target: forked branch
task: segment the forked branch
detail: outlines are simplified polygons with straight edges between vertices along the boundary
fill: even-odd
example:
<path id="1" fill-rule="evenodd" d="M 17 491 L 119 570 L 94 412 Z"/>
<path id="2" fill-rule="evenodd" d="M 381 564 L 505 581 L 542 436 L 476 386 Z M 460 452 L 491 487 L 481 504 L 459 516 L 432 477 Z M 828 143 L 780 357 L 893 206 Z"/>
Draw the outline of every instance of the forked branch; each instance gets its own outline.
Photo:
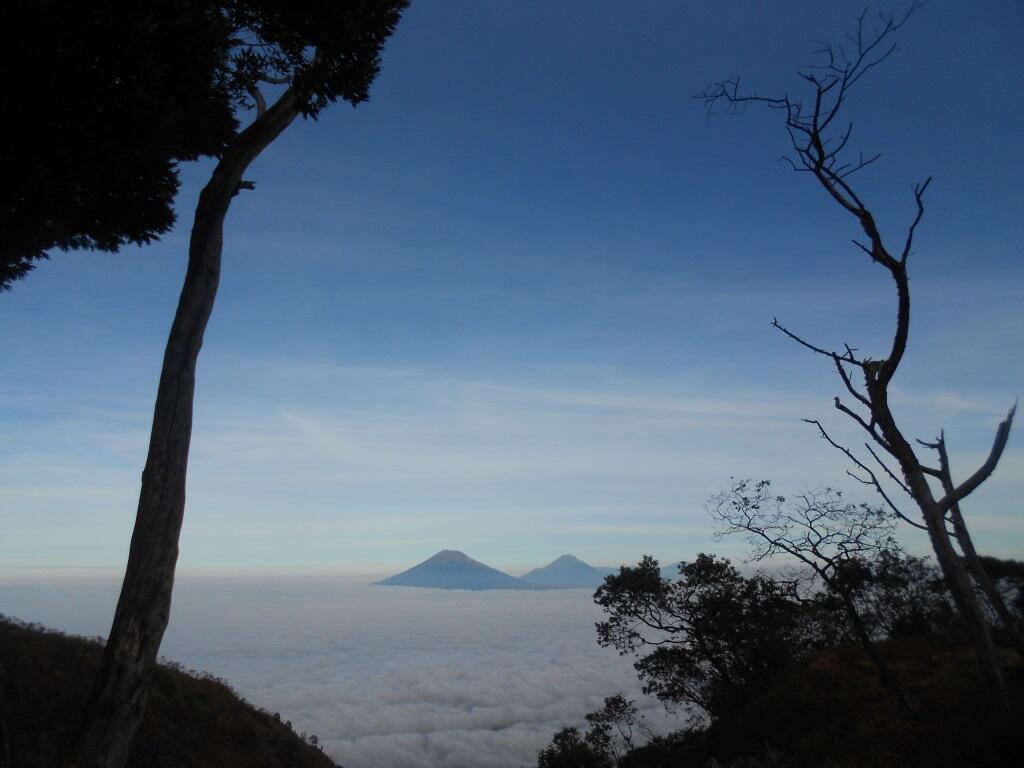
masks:
<path id="1" fill-rule="evenodd" d="M 1017 407 L 1017 402 L 1010 409 L 1007 416 L 998 426 L 992 447 L 986 461 L 968 478 L 958 486 L 947 491 L 945 496 L 939 501 L 939 507 L 944 514 L 975 490 L 993 473 L 1006 447 Z M 944 452 L 944 441 L 940 438 L 939 444 L 942 448 L 941 457 Z"/>
<path id="2" fill-rule="evenodd" d="M 852 185 L 851 176 L 876 160 L 878 155 L 857 155 L 855 160 L 844 159 L 852 133 L 852 122 L 835 129 L 850 89 L 869 71 L 888 58 L 897 48 L 891 37 L 923 3 L 913 0 L 905 15 L 883 17 L 880 25 L 868 30 L 863 13 L 842 46 L 823 45 L 817 52 L 819 62 L 798 72 L 811 93 L 806 104 L 789 96 L 769 97 L 741 89 L 739 77 L 715 83 L 699 95 L 712 114 L 718 106 L 729 112 L 739 112 L 754 104 L 783 112 L 792 150 L 791 165 L 798 171 L 810 173 L 833 201 L 855 218 L 863 235 L 854 246 L 887 271 L 895 284 L 897 301 L 894 331 L 888 355 L 880 359 L 855 356 L 851 347 L 844 354 L 814 345 L 773 320 L 772 325 L 801 346 L 832 360 L 847 392 L 856 400 L 851 409 L 836 396 L 834 406 L 861 426 L 896 462 L 902 481 L 868 444 L 867 448 L 879 465 L 912 498 L 919 509 L 944 577 L 960 614 L 970 627 L 978 660 L 987 677 L 995 703 L 1008 712 L 1009 701 L 987 619 L 979 603 L 972 578 L 950 540 L 947 516 L 953 509 L 953 526 L 963 528 L 957 504 L 990 477 L 1004 452 L 1015 413 L 1015 406 L 998 428 L 989 456 L 978 470 L 955 488 L 945 471 L 923 464 L 890 409 L 888 388 L 906 352 L 910 323 L 910 285 L 907 268 L 917 229 L 925 213 L 924 199 L 931 178 L 913 187 L 916 210 L 900 248 L 889 251 L 874 216 Z M 817 424 L 824 437 L 851 460 L 860 471 L 851 475 L 862 483 L 881 489 L 878 475 L 849 451 L 831 440 Z M 892 513 L 917 527 L 923 527 L 897 511 L 891 499 L 883 494 Z M 933 480 L 943 482 L 944 496 L 936 501 Z M 861 369 L 864 381 L 853 384 L 852 366 Z"/>
<path id="3" fill-rule="evenodd" d="M 922 530 L 927 530 L 926 526 L 909 518 L 900 510 L 886 491 L 873 470 L 856 457 L 851 450 L 835 441 L 828 433 L 818 420 L 808 419 L 802 419 L 806 423 L 814 425 L 819 430 L 819 436 L 827 442 L 834 448 L 844 454 L 847 458 L 867 475 L 866 480 L 847 470 L 848 475 L 864 484 L 873 486 L 878 494 L 882 497 L 889 509 L 898 517 L 912 526 Z M 900 487 L 906 490 L 906 486 L 901 482 L 897 480 Z M 873 455 L 878 458 L 868 444 L 865 444 Z M 883 468 L 892 476 L 891 472 L 882 464 Z"/>

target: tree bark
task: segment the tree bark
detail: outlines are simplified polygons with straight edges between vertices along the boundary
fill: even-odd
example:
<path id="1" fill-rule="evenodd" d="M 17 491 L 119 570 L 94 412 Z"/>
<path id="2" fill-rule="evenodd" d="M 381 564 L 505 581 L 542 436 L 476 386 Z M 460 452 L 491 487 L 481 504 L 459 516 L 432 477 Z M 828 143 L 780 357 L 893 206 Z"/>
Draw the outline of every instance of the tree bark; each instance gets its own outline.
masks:
<path id="1" fill-rule="evenodd" d="M 1024 634 L 1013 616 L 995 585 L 987 573 L 974 547 L 973 542 L 962 516 L 958 503 L 951 506 L 951 516 L 956 537 L 969 569 L 995 611 L 1019 654 L 1024 658 Z"/>
<path id="2" fill-rule="evenodd" d="M 82 768 L 121 768 L 126 762 L 145 707 L 148 684 L 169 618 L 178 544 L 185 506 L 186 474 L 191 435 L 196 363 L 219 284 L 225 216 L 251 162 L 284 131 L 300 111 L 297 97 L 290 87 L 279 100 L 232 140 L 199 197 L 189 248 L 188 268 L 165 351 L 154 412 L 150 442 L 124 580 L 109 637 L 85 713 L 85 720 L 70 764 Z"/>
<path id="3" fill-rule="evenodd" d="M 1019 654 L 1024 655 L 1024 636 L 1019 625 L 1008 609 L 1004 600 L 995 585 L 989 577 L 977 553 L 961 512 L 959 502 L 954 500 L 950 507 L 950 516 L 956 538 L 969 570 L 994 609 Z M 944 491 L 950 498 L 954 498 L 954 484 L 952 480 L 950 464 L 943 435 L 936 444 L 940 459 L 940 469 Z"/>
<path id="4" fill-rule="evenodd" d="M 995 704 L 1005 712 L 1011 709 L 998 657 L 985 615 L 963 560 L 954 549 L 946 529 L 944 510 L 933 494 L 925 472 L 913 449 L 896 424 L 888 403 L 888 386 L 905 349 L 909 326 L 910 310 L 909 282 L 904 260 L 896 261 L 882 248 L 880 240 L 872 239 L 880 253 L 876 260 L 887 267 L 896 283 L 898 300 L 897 329 L 891 355 L 878 365 L 865 365 L 865 387 L 868 397 L 872 423 L 877 425 L 881 432 L 885 449 L 899 462 L 908 490 L 921 512 L 939 565 L 959 613 L 969 629 L 978 663 L 992 691 Z"/>
<path id="5" fill-rule="evenodd" d="M 925 515 L 930 537 L 944 578 L 960 614 L 965 621 L 972 637 L 975 655 L 993 693 L 997 704 L 1003 710 L 1009 712 L 1011 708 L 997 653 L 992 638 L 988 622 L 977 596 L 969 573 L 962 558 L 957 554 L 951 543 L 945 527 L 945 519 L 938 505 L 934 505 Z"/>
<path id="6" fill-rule="evenodd" d="M 945 517 L 939 503 L 935 500 L 924 472 L 912 448 L 896 427 L 887 403 L 886 391 L 878 391 L 877 383 L 868 376 L 867 386 L 871 399 L 871 412 L 890 447 L 890 452 L 899 462 L 910 493 L 921 511 L 941 572 L 959 613 L 967 626 L 971 636 L 976 657 L 992 691 L 997 705 L 1006 712 L 1010 709 L 1009 701 L 998 658 L 984 613 L 963 560 L 954 549 L 945 526 Z"/>

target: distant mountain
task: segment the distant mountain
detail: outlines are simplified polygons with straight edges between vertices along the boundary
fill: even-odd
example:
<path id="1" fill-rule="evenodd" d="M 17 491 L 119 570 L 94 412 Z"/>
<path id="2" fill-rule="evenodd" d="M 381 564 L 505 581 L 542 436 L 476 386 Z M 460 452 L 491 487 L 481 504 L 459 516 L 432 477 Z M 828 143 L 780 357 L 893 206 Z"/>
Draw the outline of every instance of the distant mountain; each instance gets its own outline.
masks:
<path id="1" fill-rule="evenodd" d="M 507 589 L 542 589 L 543 586 L 526 582 L 476 561 L 461 552 L 453 550 L 443 550 L 427 560 L 407 570 L 375 583 L 379 585 L 425 587 L 447 589 L 482 590 Z"/>
<path id="2" fill-rule="evenodd" d="M 548 565 L 532 570 L 520 577 L 524 581 L 546 588 L 595 588 L 602 583 L 606 575 L 616 572 L 618 569 L 593 567 L 570 554 L 566 554 L 559 557 Z"/>
<path id="3" fill-rule="evenodd" d="M 686 565 L 686 561 L 681 561 L 670 564 L 660 567 L 660 572 L 661 578 L 676 581 L 680 579 L 680 575 L 679 570 L 680 566 Z"/>

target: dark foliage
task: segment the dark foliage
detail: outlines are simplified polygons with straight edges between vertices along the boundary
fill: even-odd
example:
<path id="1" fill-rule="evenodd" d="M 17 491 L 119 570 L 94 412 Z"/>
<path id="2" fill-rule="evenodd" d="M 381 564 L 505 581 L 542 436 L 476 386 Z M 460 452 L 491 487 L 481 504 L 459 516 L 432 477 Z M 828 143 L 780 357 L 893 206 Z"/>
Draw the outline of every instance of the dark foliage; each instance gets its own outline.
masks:
<path id="1" fill-rule="evenodd" d="M 744 578 L 728 561 L 701 553 L 694 562 L 681 565 L 679 580 L 662 579 L 657 561 L 647 556 L 634 568 L 622 567 L 618 574 L 609 576 L 595 594 L 594 600 L 610 617 L 597 625 L 599 643 L 639 657 L 635 665 L 647 692 L 671 704 L 695 704 L 713 717 L 735 708 L 736 702 L 766 690 L 794 662 L 803 657 L 814 645 L 814 625 L 807 620 L 807 611 L 787 587 L 762 576 Z"/>
<path id="2" fill-rule="evenodd" d="M 408 0 L 366 0 L 354 2 L 326 2 L 322 0 L 222 0 L 215 3 L 229 21 L 234 37 L 229 72 L 236 94 L 251 94 L 254 85 L 284 80 L 292 85 L 299 97 L 302 114 L 312 117 L 339 98 L 354 105 L 367 100 L 370 86 L 380 70 L 380 51 L 382 43 L 393 31 Z"/>
<path id="3" fill-rule="evenodd" d="M 54 249 L 92 249 L 115 251 L 128 243 L 146 244 L 170 229 L 174 222 L 173 201 L 178 188 L 177 163 L 203 156 L 219 156 L 238 131 L 237 111 L 256 105 L 255 87 L 261 83 L 292 83 L 304 115 L 313 117 L 338 98 L 356 104 L 367 99 L 369 86 L 379 70 L 380 42 L 392 32 L 404 1 L 348 2 L 257 0 L 102 0 L 86 3 L 39 0 L 6 4 L 0 14 L 0 55 L 4 71 L 20 74 L 7 80 L 7 104 L 16 105 L 0 154 L 5 173 L 0 192 L 0 290 L 7 289 Z"/>
<path id="4" fill-rule="evenodd" d="M 841 491 L 830 488 L 804 491 L 790 498 L 773 494 L 770 481 L 733 480 L 728 489 L 710 498 L 706 508 L 718 524 L 717 537 L 740 533 L 751 545 L 750 561 L 761 561 L 779 556 L 791 559 L 797 567 L 788 571 L 794 593 L 806 601 L 813 601 L 827 620 L 820 621 L 820 635 L 840 644 L 857 644 L 866 652 L 878 670 L 880 678 L 905 709 L 912 707 L 897 674 L 891 669 L 876 646 L 879 639 L 893 636 L 897 631 L 919 633 L 933 628 L 931 624 L 940 620 L 949 625 L 949 616 L 938 616 L 948 602 L 938 596 L 943 590 L 935 585 L 938 574 L 928 569 L 922 560 L 905 556 L 893 536 L 897 521 L 891 510 L 846 501 Z"/>
<path id="5" fill-rule="evenodd" d="M 1011 614 L 1018 623 L 1024 623 L 1024 562 L 1012 559 L 1002 559 L 989 556 L 980 556 L 980 560 L 986 572 L 1004 601 Z"/>
<path id="6" fill-rule="evenodd" d="M 5 123 L 6 137 L 0 149 L 5 181 L 0 186 L 0 289 L 7 289 L 53 248 L 115 250 L 128 243 L 145 244 L 173 225 L 172 202 L 178 187 L 176 162 L 218 153 L 237 128 L 223 66 L 230 51 L 230 28 L 214 4 L 200 0 L 176 0 L 72 2 L 38 0 L 6 4 L 0 14 L 0 56 L 8 73 L 5 97 L 12 109 Z"/>
<path id="7" fill-rule="evenodd" d="M 771 689 L 742 703 L 736 710 L 704 727 L 684 730 L 631 751 L 617 765 L 624 768 L 868 768 L 1007 768 L 1024 760 L 1024 737 L 1016 720 L 993 709 L 983 685 L 971 671 L 971 648 L 932 638 L 922 637 L 885 643 L 886 658 L 908 684 L 916 708 L 908 714 L 879 682 L 875 669 L 857 648 L 834 648 L 817 651 L 795 667 Z M 1017 708 L 1024 704 L 1024 682 L 1019 664 L 1008 678 Z"/>
<path id="8" fill-rule="evenodd" d="M 583 736 L 577 728 L 565 728 L 556 733 L 551 744 L 538 754 L 537 768 L 610 768 L 614 765 L 604 747 L 589 733 Z"/>
<path id="9" fill-rule="evenodd" d="M 606 698 L 601 709 L 586 715 L 587 727 L 583 734 L 576 728 L 564 728 L 555 735 L 551 744 L 538 754 L 538 765 L 542 768 L 569 768 L 579 766 L 589 766 L 593 768 L 611 768 L 633 749 L 635 738 L 639 736 L 654 737 L 643 718 L 638 718 L 635 702 L 618 694 Z"/>
<path id="10" fill-rule="evenodd" d="M 617 761 L 623 753 L 633 749 L 635 739 L 641 735 L 650 738 L 653 734 L 642 717 L 638 717 L 637 709 L 633 700 L 629 700 L 620 694 L 605 698 L 603 708 L 586 716 L 588 727 L 588 735 L 592 734 L 595 741 L 603 745 L 604 751 Z"/>
<path id="11" fill-rule="evenodd" d="M 835 582 L 846 596 L 851 594 L 877 642 L 875 650 L 900 679 L 912 707 L 905 707 L 883 682 L 877 665 L 852 635 L 844 606 L 828 588 L 801 597 L 788 580 L 776 583 L 766 577 L 743 578 L 727 562 L 705 554 L 681 569 L 681 582 L 663 580 L 652 558 L 608 578 L 594 598 L 612 617 L 598 626 L 600 641 L 626 652 L 647 653 L 636 666 L 651 692 L 670 705 L 686 702 L 704 707 L 706 717 L 692 719 L 689 728 L 659 737 L 646 732 L 634 743 L 635 712 L 621 696 L 606 700 L 604 709 L 587 716 L 588 730 L 566 734 L 543 751 L 547 766 L 572 765 L 572 757 L 602 755 L 605 763 L 574 763 L 634 768 L 865 768 L 1004 767 L 1024 760 L 1024 733 L 1018 728 L 1018 716 L 995 707 L 973 665 L 970 639 L 954 613 L 938 571 L 925 560 L 883 550 L 868 556 L 836 561 Z M 1008 645 L 1000 649 L 1014 713 L 1024 707 L 1024 662 Z M 1012 561 L 991 566 L 995 574 L 1018 573 Z M 661 657 L 656 665 L 644 664 L 646 659 Z"/>
<path id="12" fill-rule="evenodd" d="M 1002 559 L 989 556 L 981 556 L 980 559 L 991 578 L 995 580 L 1009 579 L 1013 579 L 1024 582 L 1024 561 L 1020 561 L 1012 559 Z"/>
<path id="13" fill-rule="evenodd" d="M 224 682 L 208 676 L 199 676 L 165 664 L 156 669 L 149 701 L 128 765 L 140 768 L 176 768 L 183 765 L 198 768 L 286 768 L 329 768 L 336 765 L 318 749 L 300 738 L 280 718 L 257 709 L 240 699 Z M 98 641 L 67 636 L 0 617 L 0 734 L 7 733 L 10 755 L 7 766 L 59 767 L 64 750 L 74 735 L 102 649 Z"/>
<path id="14" fill-rule="evenodd" d="M 873 639 L 883 640 L 926 635 L 963 635 L 963 630 L 955 614 L 938 569 L 923 559 L 898 552 L 882 550 L 870 558 L 855 558 L 839 561 L 833 580 L 824 591 L 815 596 L 827 613 L 832 616 L 831 627 L 834 632 L 834 645 L 851 644 L 856 642 L 855 634 L 843 612 L 841 603 L 844 595 L 850 596 L 858 614 Z"/>

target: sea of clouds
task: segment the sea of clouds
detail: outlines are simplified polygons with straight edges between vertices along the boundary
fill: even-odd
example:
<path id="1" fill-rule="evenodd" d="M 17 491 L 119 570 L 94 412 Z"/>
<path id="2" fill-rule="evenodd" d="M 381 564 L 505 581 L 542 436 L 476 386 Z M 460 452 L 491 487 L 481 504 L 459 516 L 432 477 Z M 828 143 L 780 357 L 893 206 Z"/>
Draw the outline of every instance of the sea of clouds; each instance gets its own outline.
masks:
<path id="1" fill-rule="evenodd" d="M 282 578 L 184 578 L 177 583 L 171 622 L 160 654 L 189 667 L 225 678 L 244 698 L 291 721 L 296 731 L 317 735 L 326 752 L 347 768 L 516 768 L 535 764 L 536 756 L 561 726 L 583 724 L 583 714 L 601 707 L 604 697 L 619 692 L 635 699 L 648 720 L 663 732 L 679 726 L 680 718 L 667 714 L 656 701 L 643 696 L 630 660 L 596 645 L 594 623 L 602 617 L 588 590 L 470 592 L 372 586 L 363 578 L 290 577 Z M 0 612 L 78 634 L 106 634 L 118 587 L 114 580 L 0 583 Z"/>

